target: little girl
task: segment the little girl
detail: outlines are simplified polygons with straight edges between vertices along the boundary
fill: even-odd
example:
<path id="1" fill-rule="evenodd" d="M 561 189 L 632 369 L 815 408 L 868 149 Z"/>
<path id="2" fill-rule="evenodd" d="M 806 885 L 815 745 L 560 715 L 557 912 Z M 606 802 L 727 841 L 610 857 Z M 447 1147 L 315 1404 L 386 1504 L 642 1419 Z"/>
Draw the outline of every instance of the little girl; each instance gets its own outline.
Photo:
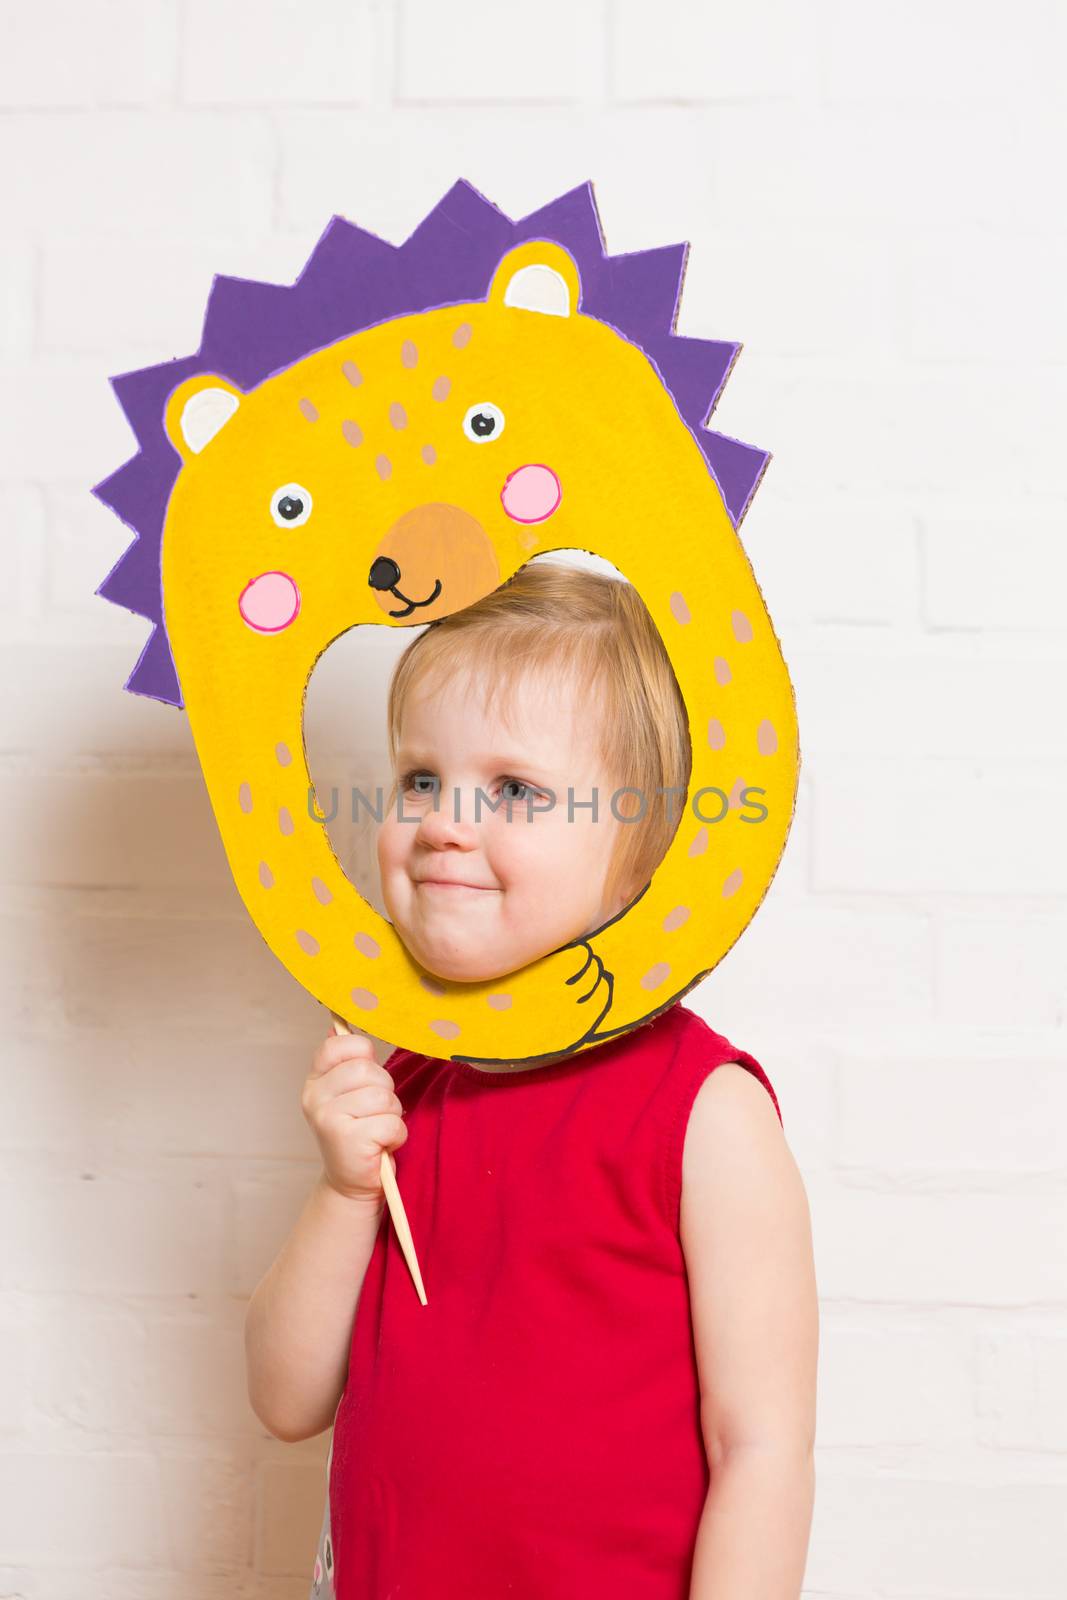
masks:
<path id="1" fill-rule="evenodd" d="M 246 1328 L 250 1403 L 278 1439 L 303 1440 L 333 1425 L 326 1529 L 312 1593 L 367 1600 L 798 1600 L 812 1512 L 817 1314 L 808 1207 L 770 1083 L 757 1062 L 676 1002 L 633 1031 L 551 1064 L 482 1066 L 395 1050 L 382 1068 L 362 1036 L 330 1037 L 316 1051 L 302 1106 L 319 1145 L 324 1169 L 290 1238 L 252 1298 Z M 676 831 L 691 762 L 685 710 L 667 655 L 639 594 L 628 584 L 584 570 L 536 560 L 485 600 L 427 627 L 400 660 L 390 689 L 389 732 L 396 782 L 377 843 L 383 896 L 392 924 L 422 971 L 453 982 L 502 980 L 489 995 L 506 1038 L 507 974 L 598 929 L 644 890 Z M 378 1170 L 391 1149 L 429 1300 L 421 1305 L 385 1209 Z M 648 798 L 641 821 L 610 801 L 623 788 Z"/>

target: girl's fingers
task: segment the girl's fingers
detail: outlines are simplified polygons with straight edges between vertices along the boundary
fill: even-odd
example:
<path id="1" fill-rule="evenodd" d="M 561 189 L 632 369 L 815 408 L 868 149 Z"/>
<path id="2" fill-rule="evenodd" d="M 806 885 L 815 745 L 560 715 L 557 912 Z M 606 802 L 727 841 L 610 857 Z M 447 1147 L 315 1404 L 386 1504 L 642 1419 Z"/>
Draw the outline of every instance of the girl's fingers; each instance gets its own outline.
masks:
<path id="1" fill-rule="evenodd" d="M 394 1092 L 380 1092 L 376 1086 L 372 1088 L 361 1088 L 341 1094 L 330 1100 L 331 1112 L 341 1113 L 357 1119 L 373 1118 L 385 1115 L 405 1116 L 404 1107 Z"/>
<path id="2" fill-rule="evenodd" d="M 311 1068 L 312 1075 L 322 1076 L 339 1063 L 347 1061 L 365 1061 L 377 1065 L 371 1040 L 361 1035 L 331 1035 L 321 1043 L 314 1055 Z"/>

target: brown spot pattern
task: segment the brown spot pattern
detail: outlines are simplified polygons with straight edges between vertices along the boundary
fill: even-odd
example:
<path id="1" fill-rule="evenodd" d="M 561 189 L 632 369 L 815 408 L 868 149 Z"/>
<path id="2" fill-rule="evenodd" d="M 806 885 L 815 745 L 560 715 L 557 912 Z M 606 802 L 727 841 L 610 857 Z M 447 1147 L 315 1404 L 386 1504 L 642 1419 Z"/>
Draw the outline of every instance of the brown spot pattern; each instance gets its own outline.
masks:
<path id="1" fill-rule="evenodd" d="M 778 746 L 777 734 L 773 724 L 770 720 L 764 719 L 759 726 L 757 737 L 758 748 L 761 755 L 768 756 L 773 755 L 777 752 Z"/>

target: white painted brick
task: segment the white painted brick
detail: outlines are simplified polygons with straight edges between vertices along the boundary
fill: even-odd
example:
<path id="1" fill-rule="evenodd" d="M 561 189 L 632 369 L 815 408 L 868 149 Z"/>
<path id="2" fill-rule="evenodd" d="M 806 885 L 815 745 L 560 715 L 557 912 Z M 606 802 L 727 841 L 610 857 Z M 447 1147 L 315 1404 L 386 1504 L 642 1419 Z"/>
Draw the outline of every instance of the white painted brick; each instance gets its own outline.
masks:
<path id="1" fill-rule="evenodd" d="M 982 1341 L 980 1403 L 983 1442 L 998 1449 L 1049 1452 L 1062 1457 L 1067 1441 L 1067 1336 L 1031 1329 L 1012 1329 L 990 1334 Z"/>
<path id="2" fill-rule="evenodd" d="M 795 907 L 770 899 L 762 905 L 744 935 L 725 957 L 716 984 L 733 1005 L 743 1006 L 754 1016 L 769 1009 L 799 1025 L 846 1025 L 898 1015 L 903 1008 L 915 1020 L 933 1015 L 933 994 L 931 976 L 932 931 L 928 918 L 904 911 L 820 907 L 808 900 Z"/>
<path id="3" fill-rule="evenodd" d="M 90 593 L 85 604 L 99 611 L 99 618 L 90 611 L 91 635 L 71 638 L 74 628 L 60 626 L 64 614 L 57 606 L 51 613 L 52 626 L 42 625 L 31 638 L 22 637 L 15 631 L 0 644 L 0 751 L 31 756 L 36 769 L 65 766 L 68 770 L 78 756 L 128 756 L 142 766 L 157 758 L 159 770 L 185 769 L 185 777 L 196 776 L 195 747 L 184 711 L 123 689 L 143 646 L 150 624 Z M 126 776 L 121 761 L 101 773 L 118 789 Z M 109 562 L 92 562 L 97 582 L 101 581 Z M 39 715 L 42 703 L 49 707 L 49 718 Z"/>
<path id="4" fill-rule="evenodd" d="M 374 19 L 370 7 L 347 0 L 318 0 L 312 9 L 303 9 L 283 0 L 226 0 L 222 6 L 209 0 L 189 0 L 185 10 L 181 59 L 181 99 L 187 103 L 219 105 L 358 104 L 372 98 L 376 68 Z"/>
<path id="5" fill-rule="evenodd" d="M 1056 684 L 1067 681 L 1067 650 L 981 658 L 955 641 L 936 639 L 913 644 L 905 655 L 899 639 L 889 635 L 866 649 L 849 640 L 817 654 L 804 647 L 792 649 L 788 662 L 797 697 L 802 750 L 817 761 L 824 756 L 872 757 L 889 752 L 903 762 L 915 757 L 1045 757 L 1067 754 L 1067 729 L 1055 714 Z"/>
<path id="6" fill-rule="evenodd" d="M 1020 1192 L 918 1193 L 880 1190 L 839 1183 L 816 1173 L 807 1174 L 820 1293 L 826 1298 L 912 1304 L 1005 1306 L 1030 1304 L 1067 1305 L 1067 1288 L 1062 1265 L 1067 1245 L 1067 1196 L 1059 1192 Z"/>
<path id="7" fill-rule="evenodd" d="M 194 1574 L 224 1571 L 244 1574 L 254 1522 L 254 1486 L 245 1459 L 207 1459 L 198 1455 L 161 1457 L 158 1467 L 169 1566 L 176 1570 Z"/>
<path id="8" fill-rule="evenodd" d="M 754 220 L 707 217 L 698 207 L 683 232 L 690 245 L 677 332 L 697 337 L 734 339 L 745 347 L 718 406 L 728 413 L 734 382 L 753 351 L 771 358 L 824 357 L 841 352 L 856 364 L 863 356 L 884 362 L 896 349 L 892 260 L 877 234 L 856 234 L 846 225 L 810 229 L 800 220 L 769 228 Z"/>
<path id="9" fill-rule="evenodd" d="M 993 516 L 983 508 L 958 512 L 948 507 L 924 512 L 922 537 L 923 559 L 923 611 L 928 624 L 939 629 L 1053 631 L 1062 636 L 1064 617 L 1062 597 L 1067 574 L 1062 507 L 1035 505 L 1022 502 Z"/>
<path id="10" fill-rule="evenodd" d="M 183 235 L 192 228 L 237 234 L 264 229 L 271 217 L 273 144 L 265 120 L 255 112 L 244 115 L 162 111 L 138 113 L 98 111 L 88 125 L 83 114 L 58 112 L 25 114 L 0 121 L 0 199 L 7 214 L 18 217 L 26 230 L 124 234 Z"/>
<path id="11" fill-rule="evenodd" d="M 902 294 L 902 355 L 921 360 L 972 362 L 978 381 L 995 383 L 988 371 L 989 364 L 1012 360 L 1034 367 L 1067 359 L 1067 320 L 1059 304 L 1059 290 L 1067 273 L 1067 246 L 1056 237 L 1053 223 L 1046 235 L 1029 230 L 1001 234 L 988 229 L 953 229 L 950 233 L 909 239 L 902 249 L 899 266 Z M 1022 34 L 1012 29 L 1014 40 Z"/>
<path id="12" fill-rule="evenodd" d="M 109 884 L 132 886 L 196 881 L 212 883 L 226 870 L 221 842 L 199 773 L 145 776 L 129 772 L 117 780 L 115 775 L 76 771 L 36 773 L 31 783 L 25 776 L 0 775 L 0 806 L 16 827 L 0 841 L 0 881 L 7 883 L 66 885 Z"/>
<path id="13" fill-rule="evenodd" d="M 219 1293 L 226 1286 L 225 1196 L 217 1179 L 204 1168 L 154 1159 L 148 1166 L 94 1170 L 85 1164 L 27 1159 L 7 1159 L 0 1187 L 0 1220 L 6 1240 L 0 1260 L 0 1284 L 36 1293 L 136 1294 Z"/>
<path id="14" fill-rule="evenodd" d="M 1020 117 L 1012 103 L 957 107 L 953 104 L 909 107 L 905 120 L 899 107 L 866 104 L 829 106 L 813 101 L 780 101 L 734 104 L 716 110 L 714 139 L 716 196 L 723 214 L 759 218 L 765 224 L 788 218 L 808 226 L 845 221 L 858 232 L 874 227 L 885 232 L 890 250 L 896 246 L 892 228 L 902 224 L 943 227 L 980 222 L 1002 227 L 1029 226 L 1046 212 L 1060 125 L 1058 115 Z"/>
<path id="15" fill-rule="evenodd" d="M 145 105 L 165 97 L 173 88 L 177 29 L 177 0 L 157 0 L 149 7 L 132 0 L 108 0 L 106 24 L 99 11 L 76 0 L 37 0 L 31 9 L 12 0 L 3 0 L 0 16 L 5 43 L 5 70 L 0 90 L 0 104 L 7 108 L 99 107 Z"/>
<path id="16" fill-rule="evenodd" d="M 173 1042 L 161 1049 L 157 1071 L 184 1070 L 183 1051 L 206 1050 L 205 1039 L 231 1040 L 237 1050 L 260 1048 L 266 1039 L 274 1049 L 295 1039 L 298 1048 L 319 1043 L 326 1013 L 274 957 L 245 911 L 232 884 L 228 885 L 229 915 L 214 915 L 211 885 L 175 885 L 172 916 L 167 916 L 163 892 L 147 905 L 120 892 L 92 897 L 84 905 L 59 892 L 36 900 L 30 893 L 13 895 L 12 914 L 0 917 L 0 999 L 11 1027 L 28 1037 L 38 1033 L 62 1048 L 90 1037 L 124 1052 L 124 1066 L 150 1100 L 154 1085 L 141 1083 L 143 1057 L 162 1028 Z M 117 1114 L 129 1091 L 110 1113 Z"/>
<path id="17" fill-rule="evenodd" d="M 280 141 L 279 218 L 282 226 L 319 230 L 334 211 L 397 244 L 403 241 L 459 178 L 466 178 L 490 201 L 514 219 L 529 214 L 576 186 L 593 181 L 609 252 L 649 248 L 693 238 L 703 216 L 706 236 L 714 241 L 714 199 L 710 161 L 697 165 L 679 159 L 679 152 L 711 146 L 715 126 L 712 112 L 680 109 L 621 111 L 606 116 L 564 104 L 548 112 L 522 107 L 480 106 L 473 125 L 469 108 L 404 109 L 403 114 L 352 117 L 329 113 L 283 112 L 276 118 Z M 729 337 L 741 338 L 745 331 L 730 328 Z"/>
<path id="18" fill-rule="evenodd" d="M 894 1178 L 927 1177 L 951 1187 L 963 1186 L 970 1174 L 1053 1177 L 1063 1169 L 1062 1125 L 1067 1118 L 1067 1036 L 1050 1045 L 1050 1060 L 1027 1060 L 1026 1047 L 1018 1042 L 1013 1053 L 1006 1049 L 1001 1060 L 978 1060 L 958 1038 L 952 1059 L 939 1058 L 925 1051 L 923 1035 L 918 1032 L 914 1050 L 903 1058 L 889 1055 L 843 1061 L 838 1074 L 838 1160 L 842 1166 L 892 1174 Z"/>
<path id="19" fill-rule="evenodd" d="M 177 1571 L 169 1566 L 151 1569 L 141 1567 L 125 1570 L 111 1566 L 92 1570 L 84 1568 L 77 1573 L 77 1600 L 234 1600 L 238 1595 L 244 1600 L 294 1600 L 292 1577 L 259 1577 L 242 1574 L 235 1584 L 234 1572 L 218 1574 L 199 1572 L 192 1577 L 188 1571 Z M 20 1600 L 71 1600 L 71 1572 L 68 1568 L 20 1567 L 0 1565 L 0 1594 Z"/>
<path id="20" fill-rule="evenodd" d="M 157 1004 L 154 1021 L 144 1017 L 148 1002 L 139 1002 L 140 1030 L 115 996 L 97 1007 L 99 1054 L 93 1072 L 93 1094 L 88 1101 L 70 1094 L 71 1039 L 8 1035 L 7 1058 L 12 1068 L 0 1133 L 0 1148 L 76 1153 L 123 1148 L 149 1148 L 166 1155 L 231 1155 L 236 1158 L 265 1156 L 306 1160 L 316 1149 L 300 1108 L 300 1091 L 315 1047 L 330 1031 L 329 1019 L 321 1009 L 320 1038 L 315 1037 L 315 1013 L 308 997 L 308 1026 L 286 1039 L 281 1014 L 275 1023 L 278 1040 L 240 1038 L 238 1019 L 221 1008 L 211 1018 L 207 1011 L 209 996 L 196 988 L 195 970 L 183 976 L 176 968 L 176 983 L 196 996 L 201 1028 L 194 1033 L 171 1026 L 174 999 Z M 85 1047 L 91 1037 L 88 1017 L 77 1036 Z M 74 999 L 71 1006 L 84 1016 L 90 1007 Z M 110 1028 L 103 1017 L 104 1004 L 112 1005 Z M 280 967 L 274 976 L 277 990 L 284 982 Z"/>
<path id="21" fill-rule="evenodd" d="M 775 469 L 792 494 L 848 490 L 868 494 L 875 489 L 935 504 L 937 495 L 956 496 L 960 482 L 968 483 L 968 501 L 976 494 L 1000 503 L 1005 489 L 1003 461 L 1012 458 L 1014 481 L 1051 491 L 1055 485 L 1056 420 L 1067 408 L 1067 378 L 1063 368 L 1002 367 L 997 374 L 997 405 L 964 367 L 913 369 L 889 367 L 883 377 L 819 370 L 797 375 L 795 363 L 771 362 L 750 349 L 730 385 L 731 415 L 736 415 L 741 394 L 763 395 L 760 435 L 775 443 Z"/>
<path id="22" fill-rule="evenodd" d="M 37 322 L 37 303 L 40 257 L 34 240 L 8 232 L 5 238 L 3 251 L 0 255 L 0 351 L 6 357 L 23 356 L 31 349 Z"/>
<path id="23" fill-rule="evenodd" d="M 926 1446 L 939 1451 L 973 1445 L 976 1429 L 974 1410 L 975 1363 L 972 1336 L 968 1330 L 880 1308 L 875 1325 L 865 1307 L 824 1307 L 820 1320 L 817 1438 L 821 1449 L 849 1447 L 866 1450 Z"/>
<path id="24" fill-rule="evenodd" d="M 1032 97 L 1052 94 L 1057 83 L 1053 64 L 1062 49 L 1063 35 L 1055 20 L 1057 9 L 1037 0 L 1025 0 L 1014 15 L 1013 28 L 1005 29 L 996 6 L 985 4 L 968 5 L 965 0 L 905 0 L 894 9 L 891 23 L 843 0 L 825 0 L 822 6 L 823 90 L 827 104 L 884 103 L 905 107 L 951 103 L 962 108 L 1005 101 L 1024 110 Z"/>
<path id="25" fill-rule="evenodd" d="M 5 1297 L 0 1302 L 0 1437 L 20 1435 L 29 1420 L 30 1376 L 34 1343 L 31 1310 L 14 1297 Z"/>
<path id="26" fill-rule="evenodd" d="M 133 1309 L 94 1298 L 66 1295 L 40 1301 L 36 1333 L 32 1393 L 35 1407 L 53 1429 L 105 1435 L 131 1434 L 144 1435 L 148 1430 L 148 1395 L 145 1376 L 146 1333 L 143 1316 Z"/>
<path id="27" fill-rule="evenodd" d="M 197 229 L 179 237 L 70 234 L 46 237 L 41 246 L 40 293 L 41 349 L 46 353 L 92 353 L 109 373 L 115 369 L 112 358 L 116 349 L 141 350 L 143 364 L 166 360 L 179 353 L 193 353 L 199 346 L 207 303 L 215 274 L 290 284 L 297 278 L 317 240 L 313 227 L 305 237 L 265 233 L 235 238 L 232 232 Z"/>
<path id="28" fill-rule="evenodd" d="M 774 459 L 741 528 L 741 540 L 757 572 L 760 586 L 780 638 L 788 624 L 849 624 L 883 628 L 911 624 L 917 615 L 918 533 L 912 516 L 904 509 L 858 494 L 842 494 L 828 504 L 816 497 L 792 499 L 781 486 Z M 796 646 L 783 637 L 783 647 L 790 669 Z"/>
<path id="29" fill-rule="evenodd" d="M 972 916 L 944 914 L 936 928 L 936 986 L 938 1015 L 946 1022 L 1006 1025 L 1016 1023 L 1062 1027 L 1067 1016 L 1067 985 L 1064 974 L 1067 945 L 1067 915 L 1034 908 L 1024 916 L 1011 916 L 1006 910 L 994 916 L 979 910 Z"/>
<path id="30" fill-rule="evenodd" d="M 44 599 L 45 581 L 46 513 L 42 494 L 36 487 L 19 485 L 4 491 L 7 532 L 5 568 L 5 581 L 0 592 L 0 621 L 4 634 L 14 636 L 36 630 Z M 13 694 L 6 681 L 0 687 L 0 705 Z M 30 650 L 25 642 L 16 647 L 25 655 Z M 26 703 L 24 679 L 19 698 Z M 40 722 L 40 714 L 36 712 L 33 720 Z M 0 709 L 0 728 L 4 715 Z"/>
<path id="31" fill-rule="evenodd" d="M 564 0 L 540 0 L 535 23 L 525 6 L 511 0 L 488 8 L 474 0 L 452 0 L 446 8 L 430 0 L 398 0 L 397 103 L 564 101 L 602 97 L 605 67 L 598 6 L 575 7 Z"/>
<path id="32" fill-rule="evenodd" d="M 825 1470 L 819 1473 L 806 1583 L 813 1594 L 852 1597 L 883 1595 L 921 1600 L 1060 1600 L 1067 1585 L 1067 1548 L 1060 1532 L 1067 1514 L 1067 1486 L 1060 1482 L 992 1483 L 946 1480 L 933 1472 L 853 1473 Z"/>
<path id="33" fill-rule="evenodd" d="M 238 1438 L 262 1437 L 265 1432 L 248 1403 L 243 1326 L 246 1307 L 242 1301 L 213 1301 L 199 1309 L 153 1321 L 147 1331 L 146 1365 L 147 1399 L 142 1425 L 158 1436 L 176 1435 L 211 1439 L 223 1436 Z"/>
<path id="34" fill-rule="evenodd" d="M 255 1560 L 257 1573 L 274 1576 L 287 1575 L 309 1580 L 322 1521 L 326 1489 L 325 1458 L 328 1447 L 328 1435 L 320 1441 L 322 1462 L 314 1459 L 295 1462 L 266 1461 L 260 1465 L 257 1489 L 258 1514 L 256 1527 Z"/>
<path id="35" fill-rule="evenodd" d="M 233 1196 L 236 1260 L 234 1293 L 250 1297 L 298 1219 L 322 1167 L 317 1156 L 298 1166 L 263 1162 L 254 1174 L 238 1178 L 232 1183 Z"/>
<path id="36" fill-rule="evenodd" d="M 610 12 L 611 84 L 612 97 L 624 101 L 759 101 L 802 94 L 814 85 L 818 43 L 807 6 L 776 0 L 754 7 L 710 7 L 699 0 L 675 0 L 672 5 L 654 10 L 639 0 L 615 0 Z"/>
<path id="37" fill-rule="evenodd" d="M 22 1453 L 0 1457 L 0 1481 L 5 1485 L 0 1500 L 0 1544 L 5 1560 L 68 1568 L 67 1583 L 78 1571 L 108 1563 L 130 1567 L 162 1565 L 166 1558 L 165 1501 L 158 1462 L 149 1453 L 107 1454 Z"/>
<path id="38" fill-rule="evenodd" d="M 815 785 L 813 888 L 818 892 L 845 890 L 851 892 L 1063 895 L 1067 890 L 1067 858 L 1054 845 L 1067 797 L 1067 768 L 1064 764 L 920 759 L 898 763 L 887 757 L 824 758 L 810 775 Z"/>

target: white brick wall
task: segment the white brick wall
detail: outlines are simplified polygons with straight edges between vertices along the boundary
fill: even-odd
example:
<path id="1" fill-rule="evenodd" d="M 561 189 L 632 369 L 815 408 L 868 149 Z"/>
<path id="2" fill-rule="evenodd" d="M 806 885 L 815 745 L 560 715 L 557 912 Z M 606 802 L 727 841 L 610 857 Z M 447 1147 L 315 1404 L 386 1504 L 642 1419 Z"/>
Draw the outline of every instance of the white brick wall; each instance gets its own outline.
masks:
<path id="1" fill-rule="evenodd" d="M 612 251 L 692 241 L 680 331 L 746 343 L 715 420 L 776 456 L 743 531 L 796 682 L 805 768 L 789 853 L 755 924 L 691 1003 L 768 1067 L 811 1195 L 823 1308 L 818 1499 L 806 1595 L 819 1600 L 1062 1600 L 1067 1582 L 1067 1223 L 1064 980 L 1067 929 L 1063 426 L 1067 393 L 1062 79 L 1067 12 L 1045 0 L 907 0 L 887 10 L 840 0 L 476 3 L 465 0 L 153 0 L 3 2 L 0 90 L 0 473 L 8 555 L 0 602 L 0 1006 L 5 1024 L 0 1166 L 0 1595 L 34 1600 L 301 1600 L 321 1516 L 326 1438 L 287 1447 L 265 1435 L 244 1400 L 241 1330 L 245 1299 L 298 1210 L 316 1166 L 297 1096 L 325 1016 L 275 962 L 235 898 L 181 713 L 121 693 L 146 629 L 91 594 L 127 540 L 87 490 L 132 449 L 106 375 L 195 349 L 213 272 L 291 281 L 335 211 L 399 241 L 459 175 L 515 216 L 592 177 Z M 317 742 L 330 746 L 344 686 L 313 695 Z"/>

